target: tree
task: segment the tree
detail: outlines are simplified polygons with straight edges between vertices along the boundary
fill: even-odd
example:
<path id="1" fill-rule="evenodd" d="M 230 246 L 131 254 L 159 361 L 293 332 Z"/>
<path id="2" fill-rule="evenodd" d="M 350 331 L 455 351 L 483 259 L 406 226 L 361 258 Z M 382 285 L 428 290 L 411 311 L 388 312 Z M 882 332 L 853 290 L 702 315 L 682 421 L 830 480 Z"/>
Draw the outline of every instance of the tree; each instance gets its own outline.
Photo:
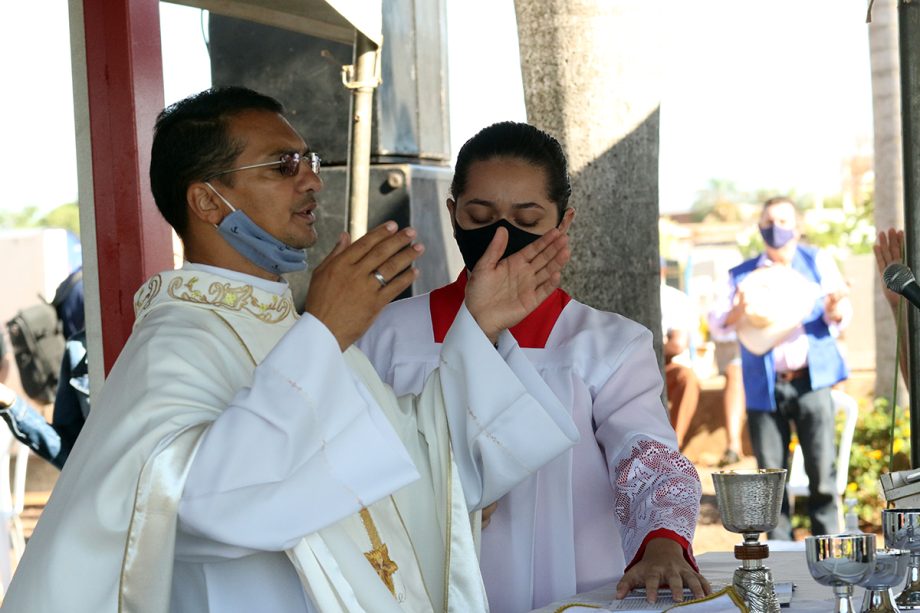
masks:
<path id="1" fill-rule="evenodd" d="M 79 236 L 79 209 L 76 203 L 62 204 L 42 216 L 37 206 L 28 206 L 20 210 L 12 211 L 0 211 L 0 227 L 9 229 L 20 228 L 63 228 Z"/>

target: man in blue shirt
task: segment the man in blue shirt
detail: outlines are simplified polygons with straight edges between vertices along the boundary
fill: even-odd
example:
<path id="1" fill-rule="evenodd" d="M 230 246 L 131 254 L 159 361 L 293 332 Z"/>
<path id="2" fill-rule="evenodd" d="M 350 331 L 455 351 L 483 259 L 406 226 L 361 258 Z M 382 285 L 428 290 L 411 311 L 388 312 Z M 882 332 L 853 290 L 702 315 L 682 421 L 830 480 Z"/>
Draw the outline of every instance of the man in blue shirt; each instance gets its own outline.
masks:
<path id="1" fill-rule="evenodd" d="M 6 422 L 15 438 L 29 447 L 38 455 L 58 468 L 62 468 L 88 415 L 90 405 L 85 331 L 80 330 L 67 341 L 61 367 L 57 392 L 55 398 L 52 422 L 48 423 L 41 414 L 25 400 L 0 381 L 0 416 Z"/>
<path id="2" fill-rule="evenodd" d="M 789 468 L 789 446 L 793 423 L 801 446 L 810 490 L 808 508 L 813 534 L 830 534 L 838 531 L 837 494 L 835 488 L 835 422 L 830 387 L 848 377 L 848 370 L 837 347 L 836 337 L 852 316 L 846 285 L 833 259 L 816 248 L 802 245 L 798 212 L 793 201 L 787 197 L 776 197 L 765 201 L 759 225 L 766 251 L 730 270 L 731 304 L 723 320 L 724 329 L 736 329 L 741 342 L 742 368 L 750 436 L 760 468 Z M 791 539 L 788 499 L 784 495 L 781 519 L 769 538 Z M 801 309 L 789 319 L 789 310 Z"/>

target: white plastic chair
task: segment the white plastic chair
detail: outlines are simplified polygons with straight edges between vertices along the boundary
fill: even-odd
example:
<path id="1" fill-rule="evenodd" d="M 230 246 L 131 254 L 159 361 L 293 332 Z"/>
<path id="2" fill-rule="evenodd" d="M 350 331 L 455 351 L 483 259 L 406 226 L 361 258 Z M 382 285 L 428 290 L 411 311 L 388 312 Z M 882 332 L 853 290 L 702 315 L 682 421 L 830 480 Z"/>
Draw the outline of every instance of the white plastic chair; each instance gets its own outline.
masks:
<path id="1" fill-rule="evenodd" d="M 25 542 L 21 518 L 24 507 L 26 474 L 30 449 L 15 439 L 5 424 L 0 424 L 0 585 L 4 594 L 10 582 L 13 569 L 24 552 Z M 16 459 L 12 485 L 10 481 L 10 465 L 11 451 L 15 453 Z"/>
<path id="2" fill-rule="evenodd" d="M 848 476 L 852 442 L 858 417 L 858 406 L 856 400 L 845 393 L 837 390 L 831 390 L 831 394 L 835 411 L 845 413 L 845 422 L 837 446 L 837 453 L 835 490 L 838 496 L 837 505 L 839 514 L 843 514 L 839 498 L 844 495 L 848 481 Z M 804 460 L 800 444 L 794 449 L 787 486 L 787 490 L 790 501 L 790 511 L 794 511 L 794 497 L 799 496 L 809 496 L 809 481 L 804 468 Z"/>

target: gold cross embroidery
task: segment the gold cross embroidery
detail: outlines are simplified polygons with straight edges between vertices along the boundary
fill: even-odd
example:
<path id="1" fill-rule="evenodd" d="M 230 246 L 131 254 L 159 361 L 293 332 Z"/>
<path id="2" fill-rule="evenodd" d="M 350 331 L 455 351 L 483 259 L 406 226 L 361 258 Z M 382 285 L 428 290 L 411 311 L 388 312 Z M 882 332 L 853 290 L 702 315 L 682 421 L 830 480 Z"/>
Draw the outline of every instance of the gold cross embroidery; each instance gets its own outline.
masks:
<path id="1" fill-rule="evenodd" d="M 392 576 L 398 569 L 398 565 L 389 557 L 387 545 L 381 541 L 375 524 L 367 508 L 360 510 L 360 515 L 366 531 L 371 541 L 372 550 L 364 553 L 364 555 L 388 589 L 395 597 L 395 589 Z"/>

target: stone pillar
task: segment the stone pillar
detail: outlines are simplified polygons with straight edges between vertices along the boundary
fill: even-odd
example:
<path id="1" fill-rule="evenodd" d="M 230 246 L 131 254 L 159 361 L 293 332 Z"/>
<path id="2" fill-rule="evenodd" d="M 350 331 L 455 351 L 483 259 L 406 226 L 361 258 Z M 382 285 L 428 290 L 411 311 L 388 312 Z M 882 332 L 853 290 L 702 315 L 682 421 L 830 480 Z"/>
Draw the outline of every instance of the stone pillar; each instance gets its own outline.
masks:
<path id="1" fill-rule="evenodd" d="M 874 151 L 874 220 L 877 230 L 884 230 L 890 227 L 904 229 L 904 205 L 902 150 L 898 25 L 897 0 L 876 0 L 872 9 L 872 21 L 868 27 L 873 105 Z M 881 281 L 877 278 L 875 283 L 874 302 L 876 341 L 876 396 L 891 398 L 896 367 L 895 355 L 896 333 L 894 321 L 888 304 L 881 290 Z M 899 404 L 906 404 L 906 387 L 902 382 L 899 386 Z"/>
<path id="2" fill-rule="evenodd" d="M 618 312 L 651 328 L 660 348 L 658 194 L 659 109 L 661 97 L 661 67 L 658 56 L 660 4 L 639 0 L 515 0 L 528 121 L 558 137 L 568 155 L 574 188 L 570 203 L 577 211 L 571 234 L 573 256 L 562 284 L 575 298 L 599 309 Z"/>

